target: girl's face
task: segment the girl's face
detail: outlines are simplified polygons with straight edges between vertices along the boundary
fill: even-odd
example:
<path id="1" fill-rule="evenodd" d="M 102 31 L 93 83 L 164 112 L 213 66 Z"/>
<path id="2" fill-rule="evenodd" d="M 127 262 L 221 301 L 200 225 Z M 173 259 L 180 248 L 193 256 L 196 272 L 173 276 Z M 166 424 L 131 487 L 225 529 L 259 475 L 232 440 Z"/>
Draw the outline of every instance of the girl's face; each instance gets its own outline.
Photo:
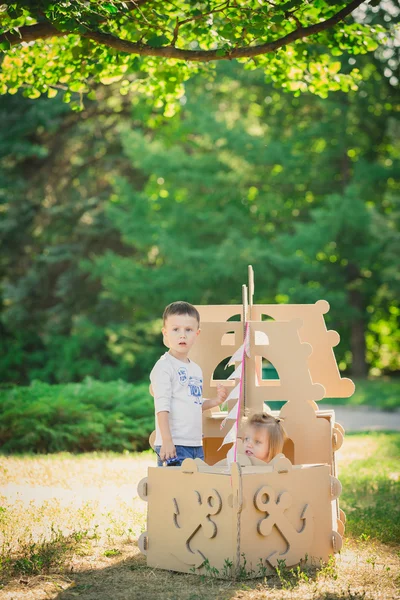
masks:
<path id="1" fill-rule="evenodd" d="M 244 440 L 244 448 L 246 455 L 251 456 L 263 460 L 267 460 L 269 452 L 269 444 L 267 430 L 263 427 L 257 427 L 251 426 L 246 429 Z"/>

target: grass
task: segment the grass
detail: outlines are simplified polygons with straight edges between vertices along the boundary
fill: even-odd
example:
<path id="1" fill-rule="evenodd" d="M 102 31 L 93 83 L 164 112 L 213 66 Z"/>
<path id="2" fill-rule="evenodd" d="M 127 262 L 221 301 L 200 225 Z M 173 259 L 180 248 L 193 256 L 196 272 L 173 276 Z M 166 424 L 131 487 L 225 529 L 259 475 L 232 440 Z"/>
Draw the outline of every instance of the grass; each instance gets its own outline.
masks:
<path id="1" fill-rule="evenodd" d="M 339 476 L 343 489 L 341 500 L 341 505 L 348 518 L 345 532 L 355 538 L 379 540 L 384 543 L 400 543 L 400 475 L 399 471 L 400 443 L 400 434 L 371 433 L 367 436 L 369 451 L 365 457 L 361 457 L 347 465 L 343 459 Z M 367 439 L 362 436 L 354 434 L 345 439 L 345 455 L 349 454 L 353 448 L 358 448 L 360 439 Z"/>
<path id="2" fill-rule="evenodd" d="M 353 380 L 356 387 L 355 392 L 351 398 L 337 398 L 331 400 L 336 405 L 367 406 L 389 411 L 394 411 L 400 409 L 400 378 L 387 378 L 383 377 L 378 379 Z M 327 398 L 320 402 L 329 403 L 330 399 Z"/>
<path id="3" fill-rule="evenodd" d="M 0 457 L 1 504 L 0 515 L 0 538 L 1 600 L 55 599 L 114 600 L 142 599 L 149 600 L 259 600 L 263 599 L 322 600 L 388 600 L 396 597 L 400 564 L 400 520 L 399 459 L 400 433 L 375 433 L 349 435 L 338 454 L 339 477 L 343 485 L 341 505 L 347 516 L 345 545 L 341 553 L 319 569 L 310 565 L 289 569 L 282 563 L 273 575 L 265 573 L 258 579 L 243 581 L 221 580 L 210 570 L 207 577 L 150 569 L 136 546 L 137 537 L 145 528 L 146 504 L 136 497 L 136 485 L 155 461 L 152 453 L 132 454 L 86 454 L 75 456 L 68 454 L 19 457 Z"/>

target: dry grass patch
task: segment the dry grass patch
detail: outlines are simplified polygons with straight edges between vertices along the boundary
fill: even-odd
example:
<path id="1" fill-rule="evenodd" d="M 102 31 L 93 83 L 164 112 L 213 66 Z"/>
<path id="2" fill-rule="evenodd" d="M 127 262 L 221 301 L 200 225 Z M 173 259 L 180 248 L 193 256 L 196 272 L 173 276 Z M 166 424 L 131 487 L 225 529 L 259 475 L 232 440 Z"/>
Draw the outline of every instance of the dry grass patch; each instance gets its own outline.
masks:
<path id="1" fill-rule="evenodd" d="M 398 597 L 398 574 L 400 570 L 399 546 L 392 540 L 394 529 L 388 532 L 386 519 L 378 512 L 380 493 L 394 494 L 386 509 L 388 519 L 394 523 L 399 502 L 398 493 L 399 462 L 393 449 L 400 443 L 400 435 L 353 435 L 347 438 L 339 457 L 343 480 L 349 482 L 344 489 L 342 505 L 348 513 L 348 536 L 342 553 L 320 569 L 306 565 L 298 569 L 286 569 L 283 564 L 278 572 L 263 579 L 236 581 L 150 569 L 136 546 L 136 539 L 145 526 L 146 504 L 137 497 L 136 485 L 155 461 L 151 454 L 96 454 L 73 456 L 66 454 L 32 457 L 0 457 L 1 494 L 0 525 L 1 566 L 3 573 L 3 586 L 0 592 L 0 600 L 71 600 L 78 597 L 87 600 L 204 600 L 259 600 L 263 599 L 324 600 L 391 600 Z M 376 521 L 371 531 L 360 530 L 369 514 Z M 357 509 L 351 510 L 360 490 L 369 491 Z M 376 464 L 380 464 L 379 477 L 375 474 Z M 364 486 L 371 480 L 371 491 Z"/>
<path id="2" fill-rule="evenodd" d="M 95 454 L 75 456 L 65 454 L 34 457 L 0 457 L 1 490 L 0 495 L 0 564 L 3 580 L 16 575 L 31 576 L 58 571 L 67 563 L 79 562 L 81 557 L 106 553 L 107 559 L 119 551 L 115 546 L 133 543 L 144 529 L 146 505 L 137 496 L 137 484 L 149 466 L 154 464 L 154 458 L 148 453 L 129 455 Z"/>

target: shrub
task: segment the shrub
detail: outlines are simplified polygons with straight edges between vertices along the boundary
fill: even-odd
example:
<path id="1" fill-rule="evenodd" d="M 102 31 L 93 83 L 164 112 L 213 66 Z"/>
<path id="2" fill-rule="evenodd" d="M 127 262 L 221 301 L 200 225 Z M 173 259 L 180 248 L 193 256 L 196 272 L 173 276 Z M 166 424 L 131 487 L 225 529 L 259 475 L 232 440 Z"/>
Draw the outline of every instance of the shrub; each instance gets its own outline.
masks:
<path id="1" fill-rule="evenodd" d="M 26 452 L 43 453 L 65 451 L 71 452 L 141 450 L 148 448 L 148 436 L 154 428 L 154 409 L 147 382 L 132 384 L 120 380 L 106 383 L 87 378 L 80 384 L 52 385 L 38 381 L 33 381 L 29 387 L 16 387 L 9 390 L 0 390 L 0 447 L 3 452 Z"/>

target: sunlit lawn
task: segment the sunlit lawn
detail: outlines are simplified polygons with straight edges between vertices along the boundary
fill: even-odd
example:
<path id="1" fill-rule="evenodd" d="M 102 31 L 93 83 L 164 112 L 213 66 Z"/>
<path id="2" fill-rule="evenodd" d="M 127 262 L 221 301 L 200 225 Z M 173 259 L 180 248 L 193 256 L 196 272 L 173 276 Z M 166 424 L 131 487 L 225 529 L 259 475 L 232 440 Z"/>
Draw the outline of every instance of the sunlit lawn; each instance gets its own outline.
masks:
<path id="1" fill-rule="evenodd" d="M 382 377 L 375 379 L 354 380 L 355 386 L 355 393 L 349 398 L 334 398 L 334 405 L 341 405 L 362 406 L 378 408 L 383 410 L 392 411 L 400 409 L 400 378 L 397 377 L 387 378 Z M 325 398 L 323 402 L 330 403 L 329 398 Z"/>
<path id="2" fill-rule="evenodd" d="M 346 541 L 340 556 L 322 569 L 285 570 L 266 579 L 233 582 L 149 569 L 136 545 L 137 536 L 144 530 L 146 505 L 136 496 L 136 484 L 146 473 L 147 467 L 156 463 L 152 454 L 97 454 L 74 456 L 67 454 L 31 457 L 0 457 L 1 499 L 0 518 L 2 586 L 0 597 L 8 600 L 56 598 L 63 600 L 79 597 L 89 600 L 126 600 L 130 598 L 188 600 L 213 599 L 309 598 L 314 600 L 359 599 L 387 599 L 396 597 L 396 578 L 400 565 L 399 549 L 400 529 L 399 457 L 400 434 L 348 435 L 338 455 L 341 482 L 344 486 L 340 504 L 347 514 Z"/>

